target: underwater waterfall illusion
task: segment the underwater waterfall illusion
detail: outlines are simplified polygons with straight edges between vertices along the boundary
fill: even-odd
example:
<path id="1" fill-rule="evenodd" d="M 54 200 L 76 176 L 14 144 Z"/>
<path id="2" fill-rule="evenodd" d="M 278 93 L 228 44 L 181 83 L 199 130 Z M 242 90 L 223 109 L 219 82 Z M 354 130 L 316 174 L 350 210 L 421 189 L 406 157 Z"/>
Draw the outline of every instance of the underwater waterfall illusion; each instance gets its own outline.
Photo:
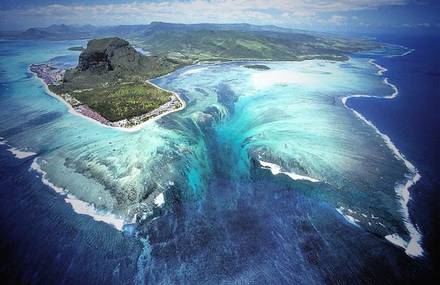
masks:
<path id="1" fill-rule="evenodd" d="M 177 265 L 164 252 L 178 248 L 175 259 L 185 257 L 187 246 L 192 245 L 191 254 L 202 258 L 207 254 L 200 249 L 204 245 L 225 258 L 237 251 L 256 262 L 270 250 L 284 251 L 273 242 L 273 235 L 289 244 L 288 239 L 306 240 L 304 228 L 300 231 L 303 219 L 318 219 L 329 233 L 329 226 L 324 223 L 326 215 L 341 225 L 348 222 L 352 230 L 383 239 L 403 248 L 409 256 L 421 256 L 420 234 L 409 218 L 407 206 L 410 187 L 420 178 L 417 170 L 394 145 L 390 139 L 359 113 L 349 107 L 349 97 L 370 96 L 391 99 L 398 95 L 398 89 L 386 75 L 386 69 L 378 64 L 382 56 L 405 55 L 409 50 L 403 47 L 390 45 L 381 50 L 355 55 L 346 62 L 315 60 L 296 62 L 261 62 L 271 70 L 255 70 L 242 67 L 246 63 L 201 64 L 187 67 L 152 81 L 163 88 L 177 92 L 188 103 L 185 109 L 148 123 L 138 132 L 126 132 L 105 127 L 68 112 L 65 105 L 47 94 L 41 83 L 26 69 L 30 63 L 50 61 L 55 64 L 68 65 L 76 61 L 79 52 L 65 50 L 79 41 L 52 43 L 39 42 L 32 46 L 14 41 L 1 44 L 2 51 L 13 50 L 14 54 L 1 57 L 2 66 L 8 66 L 8 73 L 2 73 L 4 83 L 0 131 L 3 145 L 19 159 L 29 161 L 29 174 L 37 176 L 60 195 L 77 213 L 88 215 L 98 222 L 108 223 L 116 229 L 137 236 L 145 245 L 138 261 L 138 282 L 143 283 L 150 275 L 144 268 L 160 268 L 162 263 L 172 268 Z M 307 253 L 299 247 L 288 250 L 290 257 L 301 256 L 307 260 Z M 234 259 L 234 268 L 247 271 L 240 267 L 240 259 Z M 207 243 L 196 245 L 192 241 L 198 237 Z"/>

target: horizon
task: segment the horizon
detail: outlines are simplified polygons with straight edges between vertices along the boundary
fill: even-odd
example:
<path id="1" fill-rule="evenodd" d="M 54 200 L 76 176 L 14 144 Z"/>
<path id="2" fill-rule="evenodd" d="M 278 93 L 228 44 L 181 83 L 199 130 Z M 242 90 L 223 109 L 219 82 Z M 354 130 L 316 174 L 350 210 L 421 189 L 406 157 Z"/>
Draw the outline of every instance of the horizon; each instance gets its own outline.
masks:
<path id="1" fill-rule="evenodd" d="M 22 31 L 30 28 L 45 27 L 53 25 L 106 26 L 131 25 L 147 25 L 152 22 L 160 22 L 180 24 L 233 24 L 272 25 L 284 28 L 324 32 L 353 33 L 373 33 L 385 31 L 403 33 L 408 33 L 432 31 L 437 32 L 440 28 L 440 3 L 435 1 L 398 0 L 350 1 L 345 0 L 312 2 L 303 0 L 287 1 L 282 0 L 269 3 L 262 1 L 248 1 L 226 0 L 214 2 L 204 0 L 182 1 L 128 1 L 98 0 L 86 2 L 78 0 L 68 1 L 59 1 L 37 0 L 30 3 L 26 0 L 19 0 L 13 1 L 7 0 L 0 3 L 0 31 Z"/>
<path id="2" fill-rule="evenodd" d="M 222 23 L 208 22 L 188 23 L 176 22 L 154 21 L 136 24 L 89 24 L 91 23 L 77 24 L 55 23 L 44 26 L 33 26 L 15 30 L 0 30 L 0 33 L 4 33 L 4 35 L 21 33 L 31 29 L 44 29 L 57 26 L 78 27 L 85 27 L 90 26 L 96 28 L 101 28 L 123 26 L 147 26 L 156 23 L 183 25 L 249 25 L 257 27 L 275 27 L 288 30 L 289 29 L 295 32 L 302 33 L 318 33 L 346 37 L 363 37 L 370 38 L 368 37 L 376 38 L 376 36 L 397 35 L 404 35 L 435 36 L 439 36 L 440 28 L 432 27 L 433 26 L 428 27 L 424 26 L 413 28 L 410 30 L 395 29 L 377 30 L 352 30 L 348 31 L 344 30 L 318 29 L 313 29 L 289 27 L 273 24 L 256 24 L 245 22 L 234 22 Z"/>

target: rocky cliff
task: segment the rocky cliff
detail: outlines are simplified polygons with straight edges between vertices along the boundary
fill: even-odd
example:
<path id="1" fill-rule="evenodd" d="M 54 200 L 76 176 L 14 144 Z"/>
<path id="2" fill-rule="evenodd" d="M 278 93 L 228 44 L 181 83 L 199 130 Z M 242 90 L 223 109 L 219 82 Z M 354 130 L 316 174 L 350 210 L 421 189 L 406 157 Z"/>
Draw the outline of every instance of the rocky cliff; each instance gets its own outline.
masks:
<path id="1" fill-rule="evenodd" d="M 143 80 L 169 72 L 175 68 L 175 64 L 163 58 L 152 56 L 145 56 L 134 49 L 128 41 L 115 37 L 110 38 L 96 39 L 88 41 L 87 48 L 82 51 L 80 55 L 77 67 L 66 72 L 64 82 L 68 84 L 71 83 L 83 87 L 91 87 L 98 84 L 111 84 L 112 82 L 123 81 Z"/>
<path id="2" fill-rule="evenodd" d="M 144 56 L 136 51 L 127 41 L 119 38 L 106 38 L 102 39 L 90 40 L 87 47 L 80 55 L 77 70 L 80 71 L 85 71 L 89 70 L 95 72 L 103 72 L 112 71 L 120 69 L 124 69 L 128 72 L 135 72 L 142 68 L 146 69 L 146 61 Z"/>

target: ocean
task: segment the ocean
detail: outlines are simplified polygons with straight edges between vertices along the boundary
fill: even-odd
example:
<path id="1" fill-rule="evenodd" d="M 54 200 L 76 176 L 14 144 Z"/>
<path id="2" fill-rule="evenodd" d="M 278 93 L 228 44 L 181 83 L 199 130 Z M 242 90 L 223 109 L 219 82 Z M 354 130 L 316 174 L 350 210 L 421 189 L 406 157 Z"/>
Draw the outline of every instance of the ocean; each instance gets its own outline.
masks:
<path id="1" fill-rule="evenodd" d="M 424 245 L 432 262 L 432 266 L 438 267 L 440 259 L 440 250 L 437 242 L 440 237 L 439 227 L 440 215 L 437 209 L 440 204 L 440 197 L 436 191 L 440 188 L 440 164 L 440 153 L 438 149 L 440 142 L 440 114 L 437 110 L 440 106 L 440 75 L 439 70 L 440 60 L 438 53 L 440 46 L 440 37 L 436 35 L 415 34 L 411 35 L 391 35 L 387 34 L 377 36 L 378 40 L 402 45 L 413 48 L 415 51 L 407 56 L 398 58 L 383 58 L 377 61 L 388 68 L 387 74 L 392 78 L 394 83 L 399 87 L 399 96 L 393 101 L 369 99 L 365 100 L 352 100 L 351 105 L 372 120 L 374 124 L 391 136 L 396 144 L 409 160 L 413 162 L 421 172 L 422 179 L 410 190 L 412 198 L 410 209 L 413 218 L 420 227 L 424 237 Z"/>
<path id="2" fill-rule="evenodd" d="M 437 205 L 438 167 L 437 163 L 439 74 L 435 54 L 438 41 L 426 42 L 427 38 L 388 38 L 380 39 L 395 44 L 373 52 L 356 54 L 347 62 L 316 60 L 300 62 L 260 62 L 271 69 L 266 71 L 245 68 L 241 62 L 186 67 L 153 81 L 157 85 L 179 93 L 188 104 L 184 110 L 148 123 L 138 132 L 126 132 L 105 127 L 69 112 L 65 105 L 50 95 L 38 79 L 28 71 L 28 64 L 50 62 L 58 66 L 72 66 L 79 54 L 66 48 L 81 45 L 85 41 L 0 41 L 0 188 L 1 206 L 0 247 L 1 251 L 0 274 L 4 283 L 65 284 L 171 284 L 180 283 L 325 284 L 406 283 L 429 280 L 436 265 Z M 381 98 L 347 98 L 354 95 Z"/>

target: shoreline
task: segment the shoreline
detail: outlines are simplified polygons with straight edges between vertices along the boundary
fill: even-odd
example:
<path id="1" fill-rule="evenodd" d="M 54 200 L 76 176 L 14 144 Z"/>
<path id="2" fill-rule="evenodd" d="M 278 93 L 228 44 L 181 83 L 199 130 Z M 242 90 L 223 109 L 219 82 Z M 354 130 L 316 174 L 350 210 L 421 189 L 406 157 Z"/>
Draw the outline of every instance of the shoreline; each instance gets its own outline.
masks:
<path id="1" fill-rule="evenodd" d="M 144 121 L 135 125 L 127 127 L 114 125 L 126 120 L 131 120 L 140 118 L 156 111 L 165 105 L 173 101 L 173 99 L 155 109 L 146 113 L 129 119 L 125 119 L 115 122 L 111 122 L 106 119 L 100 114 L 84 104 L 77 107 L 74 107 L 61 96 L 53 92 L 49 89 L 48 84 L 43 78 L 39 76 L 38 72 L 32 70 L 30 66 L 37 65 L 45 65 L 50 68 L 54 68 L 48 63 L 41 64 L 30 64 L 28 67 L 28 71 L 36 76 L 43 84 L 47 94 L 63 102 L 68 108 L 69 113 L 85 118 L 90 121 L 98 124 L 103 127 L 107 127 L 126 132 L 137 132 L 148 123 L 158 119 L 169 114 L 183 110 L 186 106 L 186 103 L 176 92 L 162 88 L 151 81 L 153 80 L 165 77 L 177 71 L 178 69 L 172 71 L 168 73 L 154 78 L 148 79 L 145 82 L 163 91 L 168 92 L 175 96 L 180 103 L 180 107 L 176 109 L 171 109 L 156 115 L 152 115 Z M 317 60 L 340 61 L 345 61 L 349 60 L 349 57 L 345 58 L 337 57 L 339 58 L 325 58 L 313 57 L 311 58 L 303 58 L 295 60 L 285 60 L 255 59 L 218 60 L 210 61 L 199 61 L 192 64 L 183 66 L 184 67 L 188 67 L 208 65 L 235 63 L 244 63 L 265 62 L 269 63 L 274 62 L 287 62 L 296 61 Z M 80 109 L 83 111 L 90 112 L 94 116 L 89 116 L 76 108 Z M 101 121 L 93 117 L 101 117 L 103 121 Z M 58 71 L 64 71 L 66 70 L 58 69 Z"/>
<path id="2" fill-rule="evenodd" d="M 409 241 L 405 241 L 396 233 L 385 236 L 385 240 L 403 248 L 407 254 L 411 257 L 423 256 L 423 250 L 419 243 L 421 236 L 417 229 L 408 219 L 409 215 L 407 206 L 409 199 L 409 193 L 408 189 L 416 183 L 421 178 L 414 166 L 408 161 L 404 157 L 390 140 L 388 136 L 382 133 L 369 121 L 359 113 L 345 104 L 349 98 L 358 97 L 388 99 L 394 99 L 398 94 L 398 88 L 386 78 L 382 82 L 391 87 L 394 92 L 390 95 L 385 96 L 363 95 L 350 95 L 340 98 L 345 107 L 350 110 L 363 121 L 375 130 L 384 139 L 386 144 L 399 160 L 403 160 L 406 166 L 411 165 L 415 170 L 417 175 L 412 176 L 402 183 L 396 185 L 395 190 L 401 201 L 405 225 L 411 238 Z M 163 88 L 150 81 L 164 77 L 169 75 L 176 71 L 145 81 L 159 89 L 172 93 L 181 102 L 181 106 L 177 109 L 169 110 L 151 118 L 135 126 L 128 128 L 105 125 L 96 120 L 76 111 L 73 106 L 66 101 L 60 96 L 49 90 L 48 86 L 44 80 L 31 71 L 38 79 L 42 81 L 48 95 L 62 101 L 73 115 L 81 116 L 92 122 L 99 124 L 101 126 L 115 129 L 126 132 L 135 132 L 140 130 L 146 124 L 168 114 L 182 110 L 186 107 L 186 102 L 175 92 Z M 69 197 L 64 197 L 66 203 L 71 204 L 75 213 L 91 216 L 94 220 L 103 222 L 111 225 L 120 231 L 122 227 L 126 223 L 121 216 L 117 217 L 111 212 L 105 213 L 97 211 L 92 204 L 80 200 L 73 196 Z M 275 175 L 279 174 L 283 174 L 294 180 L 316 183 L 320 182 L 318 179 L 294 173 L 287 173 L 282 171 L 275 165 L 259 160 L 261 168 L 269 170 Z M 44 185 L 46 185 L 62 196 L 66 195 L 62 188 L 60 190 L 48 180 L 44 172 L 34 167 L 39 166 L 37 162 L 40 157 L 36 157 L 33 161 L 34 162 L 32 170 L 40 174 Z M 246 63 L 246 61 L 217 62 L 198 63 L 185 67 L 187 68 L 208 65 L 235 63 Z M 369 63 L 377 67 L 379 70 L 376 74 L 382 76 L 387 69 L 375 63 L 374 59 L 370 59 Z M 351 216 L 344 215 L 338 207 L 337 211 L 347 220 L 351 220 Z M 323 60 L 321 59 L 312 59 L 315 60 Z M 258 61 L 261 62 L 269 62 L 267 61 Z M 396 155 L 395 151 L 400 155 Z M 394 150 L 390 145 L 396 149 Z"/>
<path id="3" fill-rule="evenodd" d="M 406 254 L 411 257 L 420 257 L 424 256 L 424 252 L 420 243 L 422 239 L 422 235 L 417 228 L 412 222 L 410 218 L 408 204 L 411 199 L 409 189 L 417 183 L 421 179 L 421 175 L 417 169 L 400 151 L 392 141 L 389 136 L 383 133 L 369 120 L 359 112 L 347 105 L 347 100 L 351 98 L 373 98 L 389 100 L 395 99 L 399 93 L 396 85 L 390 83 L 388 77 L 384 77 L 383 84 L 390 86 L 393 90 L 392 95 L 383 96 L 360 94 L 354 94 L 340 97 L 340 99 L 345 108 L 351 111 L 361 120 L 373 129 L 384 141 L 386 145 L 391 151 L 396 159 L 402 162 L 409 172 L 405 174 L 406 180 L 396 184 L 394 188 L 395 192 L 400 199 L 403 222 L 410 238 L 410 240 L 406 241 L 396 233 L 390 234 L 384 237 L 389 242 L 404 249 Z M 369 59 L 369 63 L 373 65 L 379 69 L 376 75 L 383 76 L 383 73 L 388 70 L 376 63 L 374 59 Z M 414 51 L 414 49 L 412 49 L 399 56 L 404 56 Z"/>
<path id="4" fill-rule="evenodd" d="M 156 120 L 166 115 L 182 110 L 186 107 L 186 103 L 176 92 L 169 90 L 164 89 L 155 84 L 150 81 L 156 79 L 156 78 L 146 80 L 145 82 L 163 91 L 171 93 L 172 95 L 176 97 L 180 104 L 180 107 L 176 109 L 170 109 L 157 115 L 153 115 L 142 122 L 133 126 L 127 127 L 111 125 L 112 124 L 116 124 L 124 120 L 128 120 L 135 119 L 140 117 L 145 116 L 156 111 L 165 105 L 173 101 L 173 99 L 155 109 L 139 116 L 134 117 L 129 119 L 125 119 L 115 122 L 108 122 L 111 124 L 106 124 L 94 118 L 83 113 L 75 108 L 83 108 L 80 110 L 88 110 L 95 114 L 102 117 L 99 113 L 90 108 L 85 105 L 81 105 L 77 107 L 74 107 L 61 96 L 55 93 L 50 90 L 47 82 L 36 72 L 31 69 L 32 64 L 28 66 L 28 72 L 32 73 L 39 81 L 43 84 L 45 91 L 48 95 L 53 97 L 65 104 L 68 108 L 69 113 L 86 119 L 91 122 L 93 122 L 100 125 L 100 126 L 114 129 L 126 132 L 136 132 L 140 130 L 144 125 L 148 123 Z M 44 64 L 50 67 L 50 64 Z M 169 75 L 166 74 L 162 76 Z"/>

